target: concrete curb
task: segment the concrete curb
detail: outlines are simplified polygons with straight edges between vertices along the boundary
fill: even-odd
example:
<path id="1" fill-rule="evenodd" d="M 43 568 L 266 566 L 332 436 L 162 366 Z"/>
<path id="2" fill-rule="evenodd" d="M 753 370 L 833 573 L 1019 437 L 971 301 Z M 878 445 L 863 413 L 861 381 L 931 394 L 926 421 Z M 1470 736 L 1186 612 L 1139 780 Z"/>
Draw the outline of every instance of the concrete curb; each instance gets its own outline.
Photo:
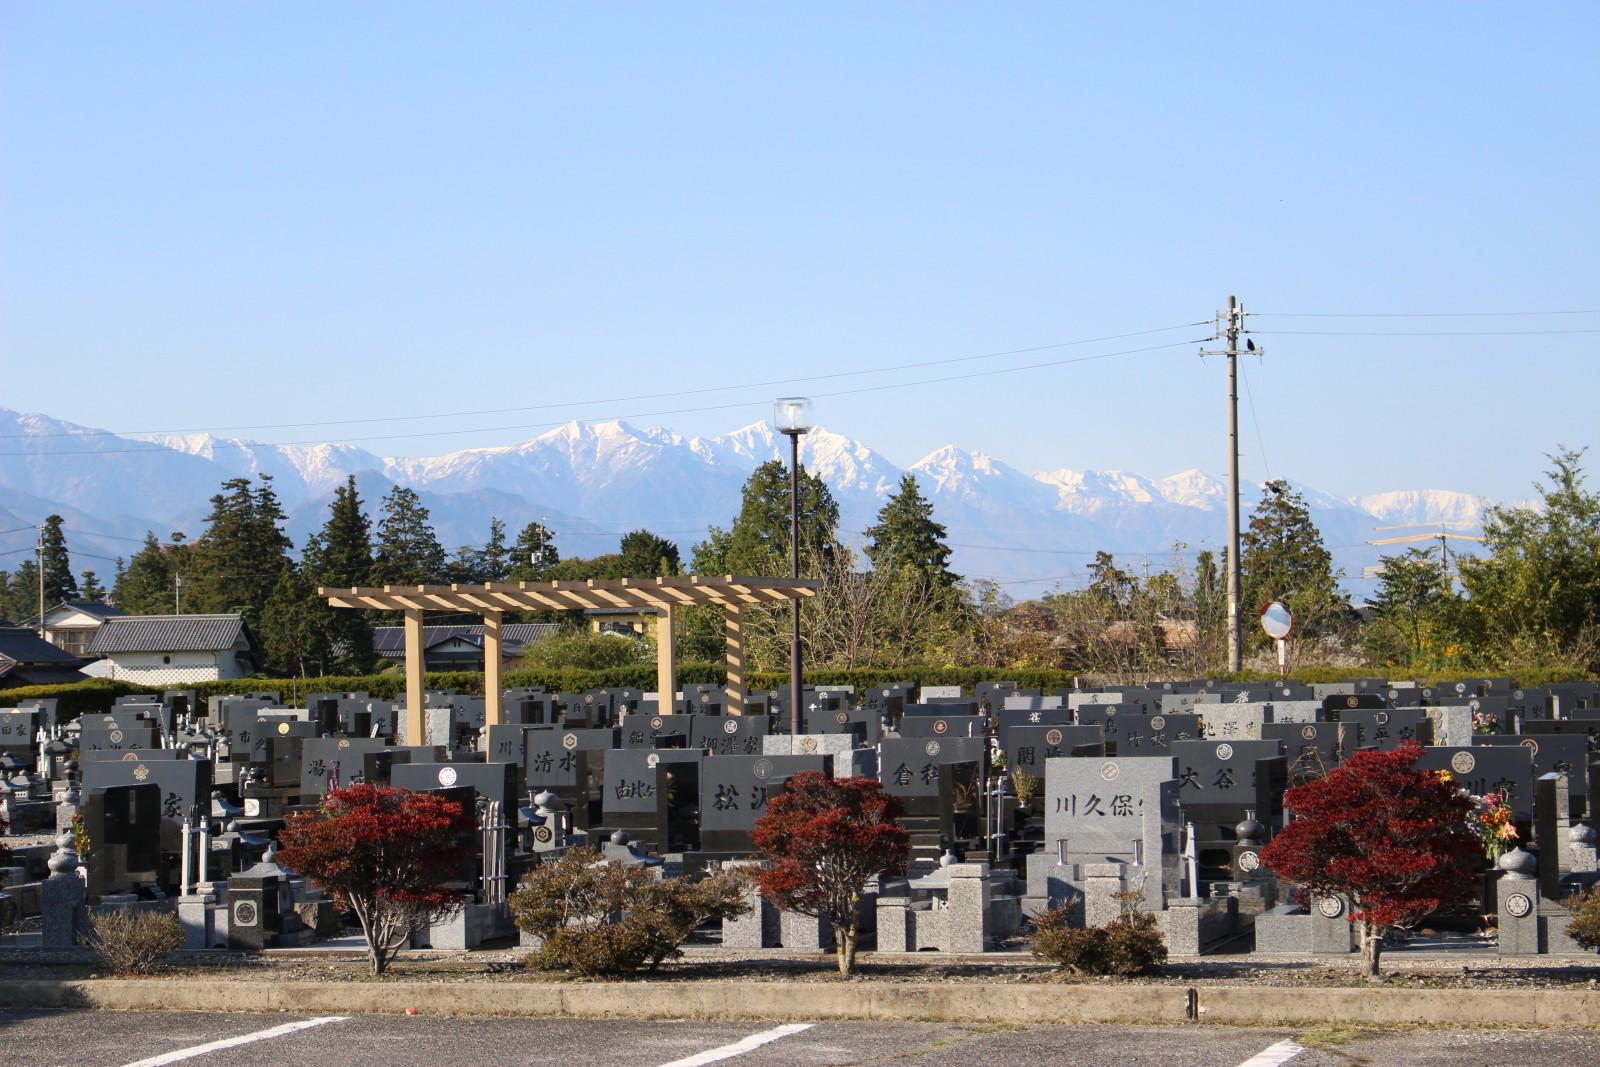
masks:
<path id="1" fill-rule="evenodd" d="M 324 1014 L 396 1013 L 412 1007 L 428 1015 L 699 1019 L 940 1021 L 1029 1024 L 1141 1023 L 1178 1025 L 1190 1021 L 1239 1026 L 1297 1026 L 1330 1023 L 1382 1025 L 1600 1027 L 1600 992 L 1577 990 L 1432 990 L 1346 988 L 928 983 L 817 983 L 708 981 L 596 983 L 464 982 L 282 982 L 111 980 L 0 982 L 0 1004 L 10 1008 L 229 1011 L 283 1011 Z"/>

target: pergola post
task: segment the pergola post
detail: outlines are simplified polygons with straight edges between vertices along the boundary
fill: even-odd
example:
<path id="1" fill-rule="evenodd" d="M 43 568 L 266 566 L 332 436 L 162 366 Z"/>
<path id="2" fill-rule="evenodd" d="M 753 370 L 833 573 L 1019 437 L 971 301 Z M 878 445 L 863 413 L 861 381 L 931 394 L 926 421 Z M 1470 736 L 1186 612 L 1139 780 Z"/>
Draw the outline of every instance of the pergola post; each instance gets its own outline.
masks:
<path id="1" fill-rule="evenodd" d="M 501 629 L 503 613 L 498 611 L 485 611 L 483 615 L 483 629 L 485 725 L 497 725 L 503 722 L 502 633 Z"/>
<path id="2" fill-rule="evenodd" d="M 745 686 L 743 657 L 741 605 L 735 603 L 724 606 L 726 679 L 727 707 L 729 714 L 743 715 L 745 711 Z"/>
<path id="3" fill-rule="evenodd" d="M 657 674 L 658 714 L 669 714 L 675 709 L 673 704 L 676 682 L 676 662 L 673 636 L 674 610 L 671 605 L 663 605 L 657 613 Z"/>
<path id="4" fill-rule="evenodd" d="M 405 669 L 406 691 L 406 744 L 412 746 L 424 745 L 426 736 L 425 658 L 423 635 L 423 610 L 419 608 L 406 608 L 404 612 Z"/>

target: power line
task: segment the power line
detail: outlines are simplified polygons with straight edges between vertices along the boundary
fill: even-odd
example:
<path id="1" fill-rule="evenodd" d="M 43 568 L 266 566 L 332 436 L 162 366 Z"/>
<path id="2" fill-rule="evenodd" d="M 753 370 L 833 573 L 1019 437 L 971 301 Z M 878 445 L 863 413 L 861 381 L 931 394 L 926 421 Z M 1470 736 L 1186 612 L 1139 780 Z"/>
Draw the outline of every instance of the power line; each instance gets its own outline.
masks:
<path id="1" fill-rule="evenodd" d="M 1143 347 L 948 376 L 813 394 L 820 398 L 858 395 L 1064 366 L 1188 346 L 1203 342 L 1206 337 Z M 534 430 L 562 426 L 564 422 L 541 423 L 345 438 L 338 441 L 305 440 L 274 443 L 268 446 L 332 444 L 454 436 L 463 434 Z M 755 400 L 626 414 L 591 421 L 605 421 L 646 418 L 667 415 L 767 406 L 771 403 L 769 398 Z M 0 457 L 59 455 L 63 456 L 94 457 L 116 454 L 171 454 L 176 450 L 158 445 L 153 447 L 119 449 L 0 452 Z M 246 442 L 215 442 L 214 447 L 239 448 L 250 447 Z"/>
<path id="2" fill-rule="evenodd" d="M 1580 329 L 1441 331 L 1353 331 L 1283 330 L 1279 329 L 1253 330 L 1252 333 L 1264 335 L 1374 337 L 1440 337 L 1583 335 L 1600 334 L 1600 328 L 1584 328 Z"/>
<path id="3" fill-rule="evenodd" d="M 672 398 L 862 376 L 991 359 L 1155 334 L 1208 324 L 1201 321 L 1156 328 L 972 355 L 746 383 L 588 400 L 559 402 L 515 407 L 353 419 L 222 427 L 128 431 L 53 431 L 48 433 L 0 435 L 0 439 L 59 437 L 85 438 L 89 437 L 231 432 L 250 430 L 284 429 L 415 421 L 434 419 L 472 417 Z"/>
<path id="4" fill-rule="evenodd" d="M 1248 317 L 1295 318 L 1472 318 L 1600 315 L 1600 310 L 1555 310 L 1551 311 L 1435 312 L 1338 312 L 1306 313 L 1250 312 Z"/>
<path id="5" fill-rule="evenodd" d="M 1242 376 L 1246 394 L 1247 401 L 1258 442 L 1258 447 L 1261 453 L 1263 464 L 1268 481 L 1272 480 L 1271 466 L 1267 456 L 1255 407 L 1253 401 L 1253 395 L 1249 381 L 1247 367 L 1241 367 Z"/>

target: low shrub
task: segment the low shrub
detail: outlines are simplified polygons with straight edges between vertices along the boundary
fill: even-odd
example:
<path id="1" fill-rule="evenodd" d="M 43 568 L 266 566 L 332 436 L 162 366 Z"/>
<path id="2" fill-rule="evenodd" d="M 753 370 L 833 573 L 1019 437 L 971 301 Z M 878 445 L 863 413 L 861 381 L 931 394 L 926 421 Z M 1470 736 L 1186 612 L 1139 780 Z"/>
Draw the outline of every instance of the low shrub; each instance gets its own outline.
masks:
<path id="1" fill-rule="evenodd" d="M 619 976 L 645 968 L 654 971 L 663 960 L 680 956 L 680 946 L 706 921 L 736 917 L 747 912 L 748 877 L 740 872 L 723 872 L 700 879 L 660 879 L 650 869 L 603 861 L 594 849 L 574 849 L 553 862 L 546 862 L 528 873 L 508 901 L 519 928 L 539 939 L 540 945 L 527 957 L 528 966 L 542 970 L 563 970 L 585 976 Z"/>
<path id="2" fill-rule="evenodd" d="M 124 976 L 148 974 L 157 970 L 163 958 L 183 947 L 184 935 L 180 922 L 174 913 L 126 908 L 118 908 L 92 916 L 88 943 L 115 974 Z"/>
<path id="3" fill-rule="evenodd" d="M 1563 903 L 1571 915 L 1567 929 L 1568 935 L 1580 946 L 1591 951 L 1600 948 L 1600 884 L 1569 896 Z"/>
<path id="4" fill-rule="evenodd" d="M 1075 974 L 1090 976 L 1134 976 L 1152 973 L 1165 963 L 1169 954 L 1155 916 L 1136 907 L 1131 899 L 1123 899 L 1124 912 L 1105 927 L 1077 928 L 1070 926 L 1068 908 L 1051 908 L 1035 920 L 1036 931 L 1032 948 L 1034 954 Z"/>

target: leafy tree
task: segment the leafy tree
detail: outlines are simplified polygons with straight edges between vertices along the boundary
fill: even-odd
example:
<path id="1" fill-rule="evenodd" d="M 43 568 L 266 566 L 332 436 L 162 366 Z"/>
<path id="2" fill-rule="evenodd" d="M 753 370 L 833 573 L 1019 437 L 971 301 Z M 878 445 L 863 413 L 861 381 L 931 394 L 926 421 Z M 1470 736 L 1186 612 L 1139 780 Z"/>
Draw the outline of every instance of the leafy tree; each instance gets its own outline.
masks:
<path id="1" fill-rule="evenodd" d="M 95 570 L 85 570 L 82 574 L 78 594 L 80 599 L 91 602 L 103 602 L 107 594 L 106 588 L 100 584 Z"/>
<path id="2" fill-rule="evenodd" d="M 960 579 L 948 567 L 951 551 L 946 542 L 947 528 L 933 519 L 933 504 L 921 495 L 915 475 L 908 473 L 903 476 L 898 489 L 879 511 L 876 523 L 865 531 L 869 541 L 865 553 L 874 569 L 900 570 L 909 569 L 925 574 L 939 586 L 954 586 Z"/>
<path id="3" fill-rule="evenodd" d="M 587 558 L 576 557 L 563 560 L 547 569 L 542 576 L 542 580 L 576 581 L 617 579 L 627 576 L 624 569 L 623 559 L 620 554 L 612 553 Z"/>
<path id="4" fill-rule="evenodd" d="M 694 571 L 701 574 L 731 573 L 757 576 L 789 573 L 790 523 L 790 478 L 788 469 L 782 461 L 772 460 L 759 465 L 743 486 L 740 512 L 729 530 L 712 527 L 707 540 L 694 548 Z M 802 467 L 799 473 L 799 536 L 802 558 L 823 557 L 836 554 L 839 508 L 825 482 Z"/>
<path id="5" fill-rule="evenodd" d="M 1104 551 L 1098 551 L 1093 561 L 1087 567 L 1089 582 L 1086 591 L 1108 618 L 1118 617 L 1128 609 L 1138 583 L 1132 574 L 1117 567 L 1113 555 Z"/>
<path id="6" fill-rule="evenodd" d="M 333 660 L 329 628 L 334 611 L 316 596 L 315 589 L 298 568 L 292 565 L 284 569 L 262 613 L 260 638 L 269 668 L 278 677 L 292 676 L 307 677 L 313 673 L 326 674 Z"/>
<path id="7" fill-rule="evenodd" d="M 1253 618 L 1255 609 L 1273 599 L 1284 601 L 1294 615 L 1296 632 L 1303 637 L 1324 637 L 1349 619 L 1349 607 L 1340 595 L 1331 557 L 1301 495 L 1280 479 L 1268 483 L 1241 539 L 1241 612 L 1245 621 Z M 1246 627 L 1247 640 L 1267 641 L 1258 627 Z"/>
<path id="8" fill-rule="evenodd" d="M 1375 615 L 1368 631 L 1368 646 L 1375 649 L 1382 637 L 1398 634 L 1404 642 L 1404 665 L 1434 668 L 1444 665 L 1426 655 L 1430 634 L 1457 602 L 1435 550 L 1412 548 L 1402 554 L 1382 557 L 1383 571 L 1374 595 L 1368 602 Z"/>
<path id="9" fill-rule="evenodd" d="M 809 915 L 830 923 L 835 933 L 837 966 L 842 975 L 850 974 L 855 962 L 861 894 L 872 877 L 904 874 L 909 858 L 909 836 L 896 820 L 903 814 L 899 801 L 886 793 L 876 779 L 851 777 L 832 779 L 818 772 L 805 772 L 791 776 L 783 792 L 770 800 L 766 813 L 755 822 L 751 841 L 766 857 L 770 865 L 755 876 L 759 887 L 778 909 Z"/>
<path id="10" fill-rule="evenodd" d="M 535 521 L 527 524 L 520 533 L 512 549 L 507 578 L 513 581 L 530 581 L 545 580 L 550 569 L 561 561 L 555 542 L 555 534 L 542 523 Z"/>
<path id="11" fill-rule="evenodd" d="M 1481 855 L 1481 842 L 1468 825 L 1472 803 L 1438 773 L 1414 768 L 1423 749 L 1410 741 L 1390 752 L 1361 749 L 1325 775 L 1287 791 L 1284 802 L 1294 817 L 1263 850 L 1262 862 L 1282 879 L 1304 884 L 1313 898 L 1342 895 L 1351 901 L 1349 921 L 1362 923 L 1363 974 L 1376 980 L 1383 937 L 1390 928 L 1412 923 L 1446 906 L 1473 901 L 1478 890 L 1474 869 Z"/>
<path id="12" fill-rule="evenodd" d="M 44 522 L 41 536 L 45 610 L 68 599 L 75 599 L 78 595 L 77 583 L 73 576 L 68 552 L 62 527 L 64 521 L 61 515 L 51 514 Z"/>
<path id="13" fill-rule="evenodd" d="M 313 592 L 316 587 L 345 588 L 367 585 L 372 581 L 373 561 L 369 519 L 364 513 L 354 477 L 350 477 L 345 485 L 336 488 L 328 518 L 320 531 L 309 538 L 302 552 L 302 573 L 313 598 L 312 611 L 326 640 L 327 651 L 335 668 L 358 674 L 371 670 L 375 659 L 372 625 L 368 612 L 332 608 Z"/>
<path id="14" fill-rule="evenodd" d="M 641 578 L 676 575 L 682 571 L 678 545 L 645 529 L 637 529 L 625 535 L 620 542 L 622 577 Z"/>
<path id="15" fill-rule="evenodd" d="M 383 585 L 409 585 L 439 583 L 445 581 L 448 568 L 446 555 L 430 523 L 430 514 L 414 490 L 397 485 L 381 502 L 373 572 L 373 583 Z"/>
<path id="16" fill-rule="evenodd" d="M 476 818 L 458 803 L 436 795 L 362 783 L 331 792 L 317 811 L 290 813 L 280 834 L 279 862 L 310 879 L 356 915 L 367 942 L 372 974 L 380 977 L 419 926 L 444 919 L 459 909 L 467 893 L 454 887 L 468 869 Z"/>
<path id="17" fill-rule="evenodd" d="M 125 612 L 136 615 L 171 614 L 173 610 L 175 575 L 187 564 L 188 547 L 178 544 L 162 544 L 152 532 L 147 532 L 143 545 L 131 558 L 114 583 L 111 596 L 114 603 Z"/>
<path id="18" fill-rule="evenodd" d="M 263 475 L 254 489 L 247 478 L 233 478 L 223 482 L 222 492 L 212 497 L 206 532 L 193 544 L 190 571 L 184 578 L 185 596 L 183 606 L 186 612 L 240 612 L 254 628 L 260 626 L 261 614 L 283 570 L 289 566 L 288 550 L 293 546 L 281 529 L 286 517 L 268 475 Z"/>
<path id="19" fill-rule="evenodd" d="M 1460 578 L 1471 600 L 1465 613 L 1470 632 L 1485 658 L 1506 663 L 1565 655 L 1576 668 L 1594 668 L 1599 662 L 1594 633 L 1600 611 L 1600 495 L 1584 491 L 1583 450 L 1562 449 L 1551 457 L 1536 507 L 1490 507 L 1483 516 L 1484 557 L 1463 557 L 1459 564 Z"/>
<path id="20" fill-rule="evenodd" d="M 604 669 L 655 661 L 648 642 L 616 634 L 598 634 L 575 628 L 542 638 L 525 647 L 518 666 L 524 669 L 559 668 Z"/>

